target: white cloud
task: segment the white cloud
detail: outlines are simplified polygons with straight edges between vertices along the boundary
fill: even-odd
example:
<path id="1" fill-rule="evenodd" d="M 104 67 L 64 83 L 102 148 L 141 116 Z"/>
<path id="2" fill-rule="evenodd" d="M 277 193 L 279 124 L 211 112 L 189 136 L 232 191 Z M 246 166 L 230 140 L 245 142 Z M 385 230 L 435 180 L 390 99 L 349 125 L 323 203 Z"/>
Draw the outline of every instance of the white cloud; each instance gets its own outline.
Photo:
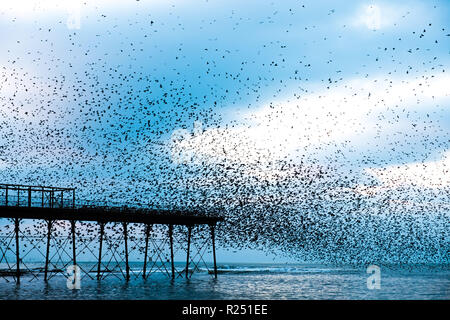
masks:
<path id="1" fill-rule="evenodd" d="M 413 3 L 408 6 L 402 5 L 397 3 L 377 1 L 373 3 L 367 3 L 358 7 L 355 14 L 350 18 L 350 25 L 357 27 L 364 27 L 370 30 L 378 30 L 392 27 L 398 24 L 405 16 L 409 15 L 411 10 L 423 14 L 423 9 L 418 7 L 418 4 Z"/>
<path id="2" fill-rule="evenodd" d="M 366 27 L 373 30 L 377 30 L 381 28 L 381 11 L 379 6 L 375 5 L 370 5 L 365 7 L 364 13 L 360 15 L 360 22 L 365 25 L 366 25 Z"/>
<path id="3" fill-rule="evenodd" d="M 0 3 L 0 12 L 15 16 L 24 17 L 32 17 L 32 16 L 45 14 L 57 12 L 67 12 L 79 6 L 81 2 L 80 0 L 68 0 L 64 1 L 54 0 L 2 0 Z"/>
<path id="4" fill-rule="evenodd" d="M 292 154 L 316 153 L 318 147 L 326 148 L 331 145 L 350 141 L 354 143 L 374 136 L 380 129 L 380 120 L 376 117 L 385 114 L 392 116 L 392 110 L 414 108 L 433 108 L 437 103 L 450 100 L 450 92 L 447 87 L 450 82 L 450 75 L 437 75 L 433 77 L 414 79 L 400 79 L 388 78 L 382 81 L 375 79 L 355 79 L 332 89 L 308 94 L 298 100 L 281 102 L 265 106 L 243 116 L 250 121 L 244 121 L 233 127 L 208 129 L 201 133 L 173 142 L 177 153 L 184 152 L 200 161 L 213 161 L 218 162 L 229 161 L 247 164 L 254 164 L 280 160 Z M 397 119 L 397 126 L 407 126 Z"/>
<path id="5" fill-rule="evenodd" d="M 10 67 L 0 65 L 0 119 L 11 124 L 20 119 L 25 119 L 36 123 L 43 119 L 55 118 L 56 114 L 50 114 L 42 112 L 42 108 L 39 104 L 31 103 L 35 101 L 43 100 L 50 96 L 55 96 L 52 86 L 54 84 L 51 80 L 43 78 L 35 67 L 29 64 L 23 64 L 25 72 L 19 72 Z M 63 95 L 63 93 L 58 94 Z"/>
<path id="6" fill-rule="evenodd" d="M 450 186 L 450 152 L 446 152 L 441 159 L 437 161 L 419 162 L 402 165 L 394 165 L 382 168 L 370 168 L 366 169 L 366 173 L 370 174 L 380 181 L 382 185 L 376 189 L 389 189 L 407 186 L 411 186 L 419 188 L 425 188 L 438 189 Z"/>
<path id="7" fill-rule="evenodd" d="M 0 14 L 12 17 L 26 20 L 39 18 L 44 19 L 50 16 L 64 17 L 66 20 L 66 25 L 68 29 L 80 29 L 82 24 L 82 16 L 94 11 L 98 11 L 98 9 L 107 10 L 111 9 L 122 14 L 126 10 L 137 6 L 157 8 L 155 6 L 167 5 L 167 2 L 162 0 L 154 0 L 146 2 L 137 2 L 133 0 L 126 1 L 120 0 L 89 0 L 91 1 L 76 0 L 0 0 Z"/>
<path id="8" fill-rule="evenodd" d="M 119 8 L 121 9 L 128 8 L 132 5 L 139 5 L 140 3 L 133 0 L 126 1 L 120 0 L 91 0 L 87 1 L 79 0 L 63 0 L 65 1 L 57 0 L 0 0 L 0 13 L 4 13 L 10 15 L 28 18 L 33 18 L 37 15 L 49 14 L 62 12 L 69 13 L 80 9 L 85 10 L 93 10 L 97 8 Z M 163 4 L 166 2 L 162 0 L 153 0 L 151 1 L 143 2 L 142 5 L 147 5 Z"/>
<path id="9" fill-rule="evenodd" d="M 5 169 L 7 167 L 7 163 L 4 159 L 0 158 L 0 170 L 3 169 Z M 0 157 L 2 157 L 2 154 L 0 154 Z"/>

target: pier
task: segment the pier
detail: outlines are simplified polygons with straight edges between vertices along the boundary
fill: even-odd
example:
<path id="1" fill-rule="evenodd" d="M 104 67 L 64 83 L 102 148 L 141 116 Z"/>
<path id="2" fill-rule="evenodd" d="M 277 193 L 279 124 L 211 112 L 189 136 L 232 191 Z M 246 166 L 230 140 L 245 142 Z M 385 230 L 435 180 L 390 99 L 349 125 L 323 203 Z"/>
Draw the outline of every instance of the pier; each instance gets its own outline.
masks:
<path id="1" fill-rule="evenodd" d="M 162 209 L 128 205 L 116 206 L 95 204 L 76 199 L 76 188 L 5 184 L 0 184 L 0 276 L 8 281 L 12 279 L 19 284 L 23 275 L 31 275 L 30 280 L 43 278 L 46 282 L 58 273 L 67 277 L 66 268 L 71 265 L 80 267 L 84 276 L 99 280 L 109 276 L 121 277 L 128 281 L 131 276 L 147 279 L 153 272 L 160 272 L 172 279 L 183 277 L 189 278 L 194 272 L 202 267 L 217 278 L 215 235 L 216 224 L 224 220 L 219 215 L 208 213 L 195 209 Z M 176 267 L 174 261 L 175 250 L 184 253 L 185 261 L 183 268 Z M 133 257 L 141 259 L 143 269 L 131 271 L 130 255 L 133 251 Z M 211 253 L 213 266 L 211 271 L 204 259 L 206 251 Z M 81 257 L 89 257 L 90 264 L 77 263 Z"/>

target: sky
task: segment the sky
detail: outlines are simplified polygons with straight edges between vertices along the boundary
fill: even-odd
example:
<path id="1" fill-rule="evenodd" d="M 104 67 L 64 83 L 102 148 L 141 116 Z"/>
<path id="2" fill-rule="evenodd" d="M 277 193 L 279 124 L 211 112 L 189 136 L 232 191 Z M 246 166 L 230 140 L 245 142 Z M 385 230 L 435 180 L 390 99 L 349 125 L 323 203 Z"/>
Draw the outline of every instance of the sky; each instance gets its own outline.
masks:
<path id="1" fill-rule="evenodd" d="M 285 173 L 274 164 L 284 162 L 312 167 L 331 167 L 339 176 L 352 181 L 352 188 L 365 194 L 387 193 L 398 188 L 426 188 L 440 194 L 450 188 L 450 63 L 450 3 L 446 1 L 233 1 L 130 1 L 57 1 L 5 0 L 0 3 L 0 37 L 3 49 L 0 53 L 0 182 L 77 186 L 81 197 L 121 201 L 137 201 L 145 197 L 159 199 L 151 202 L 166 205 L 180 201 L 191 187 L 180 183 L 202 164 L 244 166 L 244 175 L 276 180 Z M 255 261 L 273 261 L 259 250 L 219 253 L 223 260 L 239 260 L 248 254 Z M 219 181 L 201 180 L 214 189 Z M 179 161 L 190 168 L 178 169 Z"/>

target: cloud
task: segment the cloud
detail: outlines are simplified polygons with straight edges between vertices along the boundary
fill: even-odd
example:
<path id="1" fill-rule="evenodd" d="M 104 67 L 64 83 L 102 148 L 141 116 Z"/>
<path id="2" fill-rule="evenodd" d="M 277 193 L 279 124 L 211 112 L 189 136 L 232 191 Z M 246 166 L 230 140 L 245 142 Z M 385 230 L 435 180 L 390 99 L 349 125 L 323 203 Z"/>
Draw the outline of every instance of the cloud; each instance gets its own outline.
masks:
<path id="1" fill-rule="evenodd" d="M 0 158 L 0 170 L 7 168 L 7 164 L 8 165 L 6 161 L 4 159 Z M 0 157 L 2 157 L 3 156 L 0 152 Z"/>
<path id="2" fill-rule="evenodd" d="M 420 12 L 423 16 L 423 8 L 418 8 L 418 4 L 411 3 L 408 7 L 397 3 L 391 3 L 376 1 L 378 2 L 360 5 L 356 11 L 350 19 L 350 25 L 357 27 L 364 27 L 370 30 L 378 30 L 392 27 L 398 24 L 401 20 L 403 18 L 410 14 L 411 11 Z"/>
<path id="3" fill-rule="evenodd" d="M 438 189 L 450 186 L 450 151 L 445 153 L 441 159 L 437 161 L 419 162 L 400 165 L 394 165 L 381 168 L 367 168 L 365 171 L 381 182 L 381 186 L 376 189 L 390 189 L 407 186 L 422 188 Z"/>
<path id="4" fill-rule="evenodd" d="M 4 0 L 0 2 L 0 11 L 9 15 L 15 16 L 26 17 L 32 17 L 38 15 L 53 13 L 58 12 L 66 12 L 71 10 L 79 6 L 81 2 L 80 0 L 68 0 L 66 1 L 50 0 Z"/>
<path id="5" fill-rule="evenodd" d="M 381 10 L 379 6 L 375 5 L 369 5 L 364 8 L 364 12 L 360 15 L 358 19 L 359 20 L 358 22 L 366 26 L 368 29 L 377 30 L 381 28 L 382 18 L 381 14 Z M 385 19 L 383 19 L 383 22 L 385 22 Z"/>
<path id="6" fill-rule="evenodd" d="M 57 13 L 70 13 L 81 9 L 83 10 L 96 10 L 99 8 L 121 8 L 119 9 L 129 8 L 131 4 L 136 5 L 140 3 L 133 1 L 128 1 L 130 2 L 119 0 L 92 0 L 88 1 L 78 0 L 67 0 L 63 1 L 57 0 L 2 0 L 0 3 L 0 12 L 8 15 L 29 18 L 34 18 L 37 14 L 39 16 Z M 155 5 L 164 4 L 166 1 L 158 0 L 153 0 L 148 2 L 143 3 L 143 5 Z"/>
<path id="7" fill-rule="evenodd" d="M 60 98 L 68 93 L 56 90 L 57 82 L 53 79 L 47 78 L 33 66 L 29 64 L 22 64 L 25 71 L 18 70 L 11 66 L 4 66 L 0 65 L 0 130 L 3 129 L 1 123 L 2 120 L 9 124 L 9 127 L 17 124 L 25 119 L 28 127 L 30 123 L 37 123 L 44 119 L 53 119 L 59 116 L 66 116 L 62 112 L 54 113 L 50 113 L 39 104 L 34 103 L 34 101 L 43 101 L 49 97 Z M 53 110 L 58 110 L 61 108 L 56 108 Z"/>
<path id="8" fill-rule="evenodd" d="M 310 93 L 294 101 L 285 101 L 268 105 L 244 115 L 238 125 L 207 129 L 174 141 L 172 146 L 177 154 L 184 154 L 200 162 L 205 161 L 219 162 L 228 161 L 246 164 L 254 164 L 280 160 L 292 155 L 317 154 L 318 148 L 325 149 L 344 143 L 367 143 L 382 131 L 403 129 L 410 130 L 413 119 L 408 117 L 398 118 L 397 114 L 410 110 L 424 109 L 431 113 L 437 104 L 450 99 L 450 95 L 447 86 L 450 81 L 450 76 L 440 75 L 398 79 L 383 77 L 384 80 L 360 78 L 349 81 L 329 90 L 320 90 L 315 93 Z M 392 123 L 387 123 L 390 118 Z"/>

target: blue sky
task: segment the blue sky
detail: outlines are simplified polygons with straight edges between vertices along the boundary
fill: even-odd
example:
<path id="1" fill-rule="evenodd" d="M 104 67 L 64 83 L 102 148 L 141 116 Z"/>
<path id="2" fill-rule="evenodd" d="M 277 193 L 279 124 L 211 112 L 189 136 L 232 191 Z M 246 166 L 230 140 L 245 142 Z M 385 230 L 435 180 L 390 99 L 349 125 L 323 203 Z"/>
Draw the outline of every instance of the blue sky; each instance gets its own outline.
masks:
<path id="1" fill-rule="evenodd" d="M 80 185 L 86 198 L 93 189 L 106 200 L 114 193 L 106 185 L 130 185 L 129 193 L 145 194 L 145 188 L 135 181 L 168 178 L 159 164 L 167 160 L 167 154 L 160 156 L 159 145 L 169 144 L 175 130 L 184 129 L 193 132 L 195 121 L 203 129 L 193 136 L 176 143 L 176 151 L 195 155 L 197 161 L 225 162 L 255 164 L 263 157 L 267 162 L 285 160 L 330 166 L 358 178 L 358 188 L 371 188 L 364 185 L 366 180 L 375 179 L 383 190 L 411 184 L 441 190 L 449 186 L 450 112 L 449 103 L 450 5 L 448 1 L 111 1 L 6 1 L 0 3 L 0 37 L 3 49 L 0 53 L 0 177 L 7 182 L 22 182 L 73 185 Z M 255 261 L 266 261 L 259 253 L 255 253 Z M 224 260 L 234 259 L 232 254 L 223 253 Z M 125 192 L 119 200 L 133 199 Z M 169 177 L 183 174 L 174 169 Z M 153 168 L 151 174 L 141 168 Z"/>

